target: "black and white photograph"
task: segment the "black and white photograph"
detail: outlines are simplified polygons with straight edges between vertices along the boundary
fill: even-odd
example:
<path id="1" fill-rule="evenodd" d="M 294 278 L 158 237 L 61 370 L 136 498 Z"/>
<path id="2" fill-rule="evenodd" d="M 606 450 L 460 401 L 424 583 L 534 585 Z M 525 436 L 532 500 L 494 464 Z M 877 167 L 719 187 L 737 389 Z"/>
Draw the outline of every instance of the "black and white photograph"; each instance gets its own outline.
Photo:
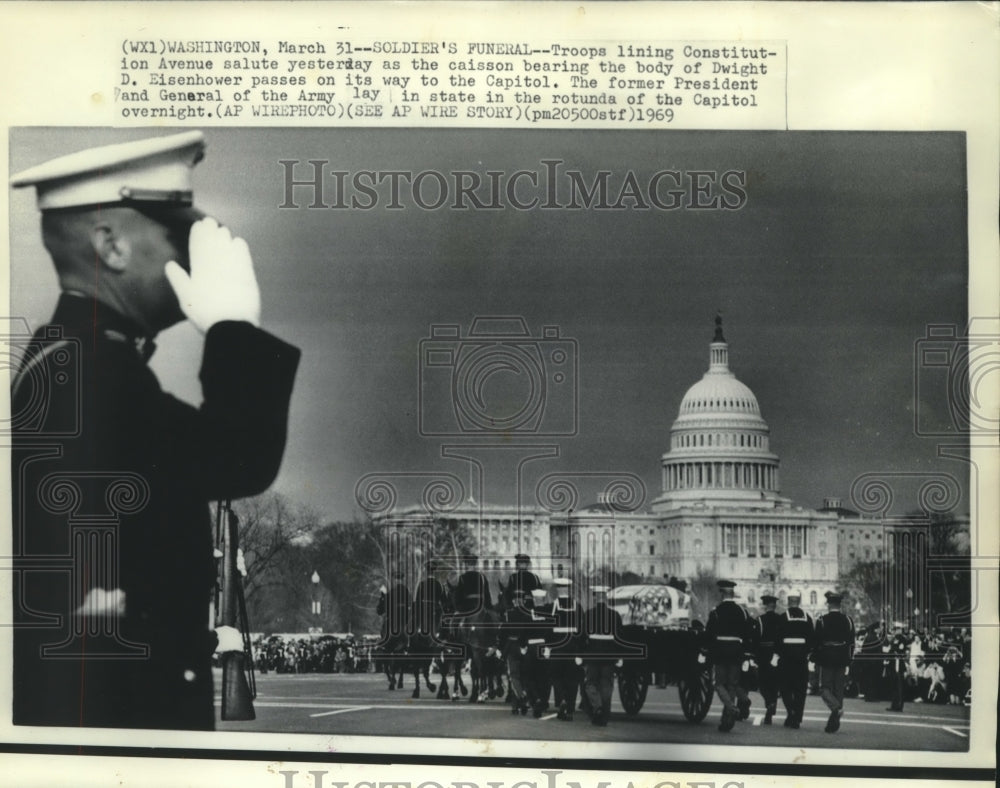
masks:
<path id="1" fill-rule="evenodd" d="M 393 736 L 588 741 L 652 752 L 664 742 L 764 746 L 809 738 L 809 747 L 964 750 L 968 742 L 971 668 L 968 415 L 953 395 L 969 316 L 963 134 L 864 133 L 299 130 L 284 128 L 168 132 L 15 128 L 12 248 L 13 311 L 38 333 L 25 355 L 25 428 L 13 519 L 28 563 L 53 539 L 96 586 L 46 564 L 21 570 L 24 620 L 78 602 L 61 620 L 116 609 L 101 629 L 15 628 L 34 652 L 68 655 L 36 663 L 15 649 L 14 724 L 108 726 Z M 213 650 L 205 624 L 210 601 L 221 626 L 240 631 L 234 679 L 215 680 L 220 720 L 211 719 L 210 685 L 231 652 Z M 184 650 L 158 665 L 146 649 L 161 632 Z M 148 628 L 132 629 L 132 597 L 149 597 Z M 89 633 L 112 670 L 104 680 L 85 651 Z M 92 458 L 93 489 L 62 474 Z M 130 281 L 129 254 L 153 267 Z M 230 568 L 223 548 L 239 538 Z"/>
<path id="2" fill-rule="evenodd" d="M 631 123 L 553 123 L 528 92 L 569 77 L 554 73 L 491 83 L 524 98 L 524 122 L 438 126 L 382 117 L 364 52 L 450 52 L 421 34 L 300 63 L 332 90 L 302 99 L 334 110 L 345 79 L 355 94 L 350 123 L 302 115 L 243 117 L 239 96 L 203 114 L 6 123 L 8 299 L 1 343 L 11 389 L 2 431 L 10 479 L 5 503 L 3 738 L 14 752 L 266 761 L 269 785 L 358 784 L 360 763 L 587 768 L 874 767 L 983 770 L 982 737 L 995 737 L 997 277 L 974 228 L 983 136 L 949 122 L 796 124 L 796 106 L 772 101 L 796 54 L 777 35 L 687 47 L 672 66 L 663 42 L 621 45 L 602 61 L 583 34 L 535 51 L 514 41 L 476 45 L 527 69 L 540 50 L 568 71 L 582 58 L 594 59 L 572 82 L 619 80 L 631 104 L 639 85 L 677 86 Z M 684 127 L 705 96 L 761 88 L 762 120 Z M 90 97 L 136 113 L 149 60 L 142 39 L 123 39 L 119 93 Z M 278 50 L 300 58 L 322 55 L 335 34 L 297 31 Z M 570 775 L 544 770 L 517 784 L 561 788 Z M 216 75 L 201 51 L 177 71 Z"/>

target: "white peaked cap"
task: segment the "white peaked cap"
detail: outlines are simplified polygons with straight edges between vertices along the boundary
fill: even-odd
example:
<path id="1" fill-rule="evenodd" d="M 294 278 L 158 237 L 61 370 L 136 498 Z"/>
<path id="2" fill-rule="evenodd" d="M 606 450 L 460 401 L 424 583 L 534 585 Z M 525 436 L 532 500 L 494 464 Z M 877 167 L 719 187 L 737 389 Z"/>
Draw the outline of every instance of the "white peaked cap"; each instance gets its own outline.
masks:
<path id="1" fill-rule="evenodd" d="M 203 156 L 205 144 L 202 131 L 190 131 L 177 134 L 93 148 L 56 158 L 15 175 L 10 181 L 13 187 L 36 186 L 39 210 L 80 207 L 88 205 L 117 203 L 125 200 L 166 201 L 188 204 L 192 203 L 192 169 Z"/>

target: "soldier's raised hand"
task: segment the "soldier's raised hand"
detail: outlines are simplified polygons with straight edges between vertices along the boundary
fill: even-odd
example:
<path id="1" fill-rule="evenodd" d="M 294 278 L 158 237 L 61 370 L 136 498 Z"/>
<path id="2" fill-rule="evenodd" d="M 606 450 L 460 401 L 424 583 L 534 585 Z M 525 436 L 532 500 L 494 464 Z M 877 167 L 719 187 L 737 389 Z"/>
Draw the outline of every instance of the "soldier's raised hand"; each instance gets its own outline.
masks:
<path id="1" fill-rule="evenodd" d="M 261 306 L 259 290 L 248 246 L 242 238 L 234 238 L 226 227 L 222 227 L 212 217 L 205 217 L 192 226 L 189 237 L 190 274 L 173 260 L 165 265 L 165 274 L 175 293 L 184 314 L 200 332 L 206 333 L 215 323 L 228 320 L 245 321 L 259 327 Z"/>

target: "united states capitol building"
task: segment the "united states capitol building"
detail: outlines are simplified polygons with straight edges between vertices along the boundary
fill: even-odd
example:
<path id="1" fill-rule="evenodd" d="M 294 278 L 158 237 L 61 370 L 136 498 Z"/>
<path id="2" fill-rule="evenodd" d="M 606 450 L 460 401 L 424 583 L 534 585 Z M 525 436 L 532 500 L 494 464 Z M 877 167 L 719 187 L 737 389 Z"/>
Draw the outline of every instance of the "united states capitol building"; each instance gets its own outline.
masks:
<path id="1" fill-rule="evenodd" d="M 521 552 L 531 555 L 535 570 L 544 577 L 574 574 L 588 579 L 611 570 L 660 581 L 669 577 L 688 580 L 706 575 L 736 580 L 743 601 L 754 606 L 764 593 L 774 593 L 782 602 L 789 591 L 799 591 L 806 611 L 825 610 L 824 592 L 836 586 L 839 573 L 858 561 L 883 559 L 892 535 L 879 518 L 864 517 L 842 507 L 839 499 L 829 497 L 818 510 L 797 505 L 780 493 L 780 460 L 770 444 L 770 432 L 755 395 L 729 368 L 729 349 L 718 317 L 705 374 L 685 393 L 670 432 L 669 450 L 661 456 L 661 489 L 646 511 L 629 511 L 610 494 L 583 508 L 567 509 L 487 505 L 470 500 L 446 511 L 429 511 L 421 505 L 395 509 L 383 519 L 398 526 L 447 522 L 468 529 L 477 545 L 481 568 L 504 578 L 512 568 L 514 554 Z"/>

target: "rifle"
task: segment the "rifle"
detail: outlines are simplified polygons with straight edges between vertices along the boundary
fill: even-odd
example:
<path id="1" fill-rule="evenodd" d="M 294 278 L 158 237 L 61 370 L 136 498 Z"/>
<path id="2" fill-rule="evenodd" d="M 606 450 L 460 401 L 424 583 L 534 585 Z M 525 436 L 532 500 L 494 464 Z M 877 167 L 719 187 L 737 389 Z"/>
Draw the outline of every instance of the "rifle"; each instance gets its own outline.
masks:
<path id="1" fill-rule="evenodd" d="M 256 690 L 249 622 L 242 582 L 242 577 L 238 567 L 238 517 L 232 509 L 229 501 L 220 501 L 217 508 L 216 529 L 216 544 L 221 548 L 222 577 L 216 625 L 234 627 L 241 630 L 244 650 L 221 652 L 222 675 L 221 719 L 227 721 L 247 721 L 256 719 L 252 700 L 256 697 Z M 223 529 L 223 512 L 227 517 Z"/>

